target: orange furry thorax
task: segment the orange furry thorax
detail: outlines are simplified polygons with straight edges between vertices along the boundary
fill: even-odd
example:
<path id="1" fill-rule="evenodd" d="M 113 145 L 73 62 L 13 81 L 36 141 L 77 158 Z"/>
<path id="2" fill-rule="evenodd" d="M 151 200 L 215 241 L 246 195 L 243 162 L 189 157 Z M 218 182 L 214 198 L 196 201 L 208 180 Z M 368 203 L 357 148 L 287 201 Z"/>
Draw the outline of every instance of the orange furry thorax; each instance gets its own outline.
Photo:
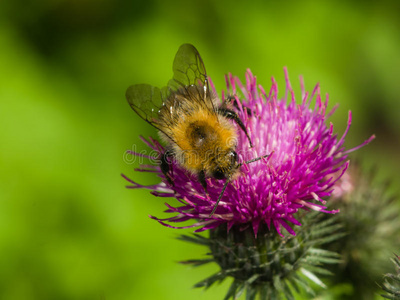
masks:
<path id="1" fill-rule="evenodd" d="M 174 122 L 170 120 L 167 132 L 177 143 L 169 143 L 175 154 L 177 161 L 186 169 L 194 173 L 200 170 L 204 170 L 207 175 L 211 176 L 212 171 L 218 166 L 226 170 L 230 169 L 232 165 L 227 153 L 236 148 L 237 140 L 237 136 L 236 129 L 230 121 L 215 112 L 203 107 L 198 107 L 180 115 L 179 118 L 174 117 Z"/>

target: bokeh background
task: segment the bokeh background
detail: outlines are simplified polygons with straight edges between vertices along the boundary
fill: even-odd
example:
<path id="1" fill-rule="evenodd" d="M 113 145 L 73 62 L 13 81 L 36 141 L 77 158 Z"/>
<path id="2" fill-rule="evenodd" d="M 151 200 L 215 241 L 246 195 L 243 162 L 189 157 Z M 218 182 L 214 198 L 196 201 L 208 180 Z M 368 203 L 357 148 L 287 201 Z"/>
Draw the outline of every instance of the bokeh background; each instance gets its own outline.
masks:
<path id="1" fill-rule="evenodd" d="M 353 124 L 346 142 L 347 147 L 357 146 L 374 132 L 378 138 L 355 155 L 369 164 L 378 165 L 382 175 L 399 182 L 400 90 L 400 6 L 398 1 L 281 1 L 201 1 L 52 0 L 34 1 L 0 1 L 0 299 L 222 299 L 230 282 L 206 291 L 191 288 L 193 284 L 219 269 L 215 266 L 206 266 L 193 270 L 176 262 L 180 260 L 203 257 L 207 249 L 183 243 L 175 239 L 179 235 L 193 230 L 170 230 L 147 218 L 149 214 L 163 216 L 165 199 L 153 197 L 145 190 L 127 190 L 121 172 L 144 184 L 157 183 L 157 177 L 133 171 L 140 163 L 123 161 L 126 149 L 146 150 L 138 135 L 156 136 L 156 132 L 130 109 L 124 97 L 127 86 L 136 83 L 150 83 L 157 86 L 165 85 L 172 74 L 172 60 L 179 46 L 186 41 L 195 44 L 202 56 L 209 74 L 219 91 L 224 87 L 224 74 L 231 72 L 244 80 L 245 68 L 250 68 L 265 89 L 269 89 L 271 75 L 277 79 L 282 95 L 284 88 L 283 67 L 287 65 L 293 86 L 299 96 L 298 75 L 304 75 L 307 91 L 320 81 L 322 93 L 330 93 L 331 106 L 339 102 L 340 107 L 332 118 L 337 133 L 341 134 L 346 126 L 348 109 L 353 111 Z M 396 249 L 387 249 L 388 259 Z"/>

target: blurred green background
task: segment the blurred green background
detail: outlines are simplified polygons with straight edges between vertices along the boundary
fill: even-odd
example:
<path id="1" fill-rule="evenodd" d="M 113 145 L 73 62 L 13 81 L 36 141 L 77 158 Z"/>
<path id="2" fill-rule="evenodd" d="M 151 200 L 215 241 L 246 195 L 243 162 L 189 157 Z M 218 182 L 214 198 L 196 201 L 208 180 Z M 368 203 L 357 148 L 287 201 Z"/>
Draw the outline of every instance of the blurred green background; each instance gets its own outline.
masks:
<path id="1" fill-rule="evenodd" d="M 207 266 L 194 270 L 178 264 L 179 260 L 202 257 L 206 250 L 174 239 L 177 235 L 194 231 L 169 229 L 148 218 L 149 214 L 163 217 L 165 199 L 153 197 L 145 190 L 128 190 L 120 172 L 144 184 L 157 183 L 156 176 L 133 172 L 139 163 L 126 163 L 123 159 L 124 151 L 135 146 L 138 151 L 147 149 L 137 136 L 156 136 L 156 132 L 130 109 L 124 97 L 126 87 L 137 82 L 163 86 L 172 75 L 172 60 L 181 43 L 190 42 L 197 47 L 218 90 L 224 88 L 224 73 L 231 72 L 243 79 L 246 68 L 250 68 L 265 89 L 270 89 L 270 76 L 276 76 L 282 96 L 284 88 L 283 67 L 287 65 L 294 89 L 299 93 L 298 75 L 303 75 L 309 91 L 320 81 L 322 94 L 330 93 L 331 105 L 341 103 L 332 120 L 339 135 L 345 129 L 348 109 L 353 110 L 353 125 L 346 141 L 347 147 L 357 146 L 375 132 L 377 138 L 372 144 L 358 151 L 357 157 L 363 157 L 368 163 L 379 165 L 386 175 L 399 182 L 400 90 L 400 9 L 398 1 L 350 1 L 340 3 L 336 1 L 259 1 L 234 3 L 230 1 L 180 1 L 71 0 L 25 1 L 18 0 L 0 2 L 0 237 L 0 299 L 222 299 L 230 282 L 206 292 L 190 288 L 193 284 L 217 270 L 217 266 Z M 388 259 L 395 250 L 388 248 Z"/>

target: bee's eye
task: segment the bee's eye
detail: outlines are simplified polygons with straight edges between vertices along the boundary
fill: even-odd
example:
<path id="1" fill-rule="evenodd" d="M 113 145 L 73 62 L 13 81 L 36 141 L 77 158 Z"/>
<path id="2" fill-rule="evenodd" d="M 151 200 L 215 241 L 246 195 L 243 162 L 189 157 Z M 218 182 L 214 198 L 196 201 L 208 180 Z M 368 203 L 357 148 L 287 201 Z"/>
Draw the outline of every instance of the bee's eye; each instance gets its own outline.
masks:
<path id="1" fill-rule="evenodd" d="M 225 173 L 219 168 L 217 168 L 213 173 L 213 177 L 217 179 L 222 179 L 226 178 Z"/>

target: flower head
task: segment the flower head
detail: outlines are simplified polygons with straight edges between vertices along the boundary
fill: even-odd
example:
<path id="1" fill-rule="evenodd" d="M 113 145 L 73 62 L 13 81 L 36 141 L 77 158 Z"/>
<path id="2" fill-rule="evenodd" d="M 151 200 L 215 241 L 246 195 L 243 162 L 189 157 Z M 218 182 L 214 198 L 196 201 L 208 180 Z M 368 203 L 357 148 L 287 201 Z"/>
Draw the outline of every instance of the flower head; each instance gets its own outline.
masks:
<path id="1" fill-rule="evenodd" d="M 340 285 L 350 282 L 353 288 L 349 294 L 358 299 L 371 299 L 377 291 L 377 287 L 375 283 L 380 281 L 383 273 L 390 271 L 390 262 L 387 258 L 387 253 L 393 252 L 400 248 L 400 241 L 398 237 L 400 230 L 400 225 L 398 205 L 399 195 L 394 190 L 394 184 L 389 177 L 385 178 L 377 166 L 367 168 L 365 163 L 357 159 L 352 161 L 350 167 L 335 187 L 335 195 L 332 195 L 330 204 L 341 207 L 343 213 L 337 214 L 337 222 L 342 225 L 342 232 L 347 233 L 344 237 L 337 241 L 326 245 L 325 249 L 341 254 L 341 263 L 329 269 L 336 275 L 330 283 Z M 370 262 L 373 257 L 373 263 Z"/>
<path id="2" fill-rule="evenodd" d="M 396 268 L 395 273 L 389 273 L 385 274 L 385 281 L 383 284 L 382 289 L 388 294 L 382 295 L 381 294 L 382 297 L 388 299 L 399 300 L 400 298 L 400 256 L 399 256 L 395 254 L 395 256 L 392 260 L 392 261 Z"/>
<path id="3" fill-rule="evenodd" d="M 143 186 L 126 178 L 132 184 L 127 188 L 150 188 L 155 195 L 163 197 L 175 197 L 182 205 L 174 206 L 166 203 L 167 211 L 176 215 L 165 219 L 154 218 L 167 227 L 177 228 L 169 224 L 182 222 L 194 219 L 197 223 L 179 228 L 200 227 L 196 231 L 211 229 L 226 223 L 228 230 L 235 225 L 245 228 L 252 226 L 255 235 L 264 223 L 270 228 L 272 224 L 279 234 L 283 236 L 281 226 L 294 236 L 295 232 L 289 224 L 301 225 L 294 215 L 299 209 L 312 210 L 328 213 L 335 213 L 340 210 L 327 210 L 324 199 L 331 196 L 335 184 L 344 174 L 348 166 L 347 154 L 370 142 L 374 135 L 359 146 L 346 151 L 343 144 L 352 120 L 350 111 L 346 130 L 339 139 L 334 133 L 332 123 L 326 125 L 326 120 L 334 111 L 327 113 L 328 95 L 325 101 L 321 100 L 319 84 L 310 95 L 305 89 L 301 78 L 301 102 L 297 103 L 285 68 L 286 89 L 284 99 L 278 99 L 278 85 L 272 77 L 272 85 L 268 94 L 261 86 L 257 86 L 256 79 L 249 70 L 246 74 L 246 85 L 242 84 L 238 78 L 230 76 L 226 77 L 227 91 L 222 93 L 222 99 L 225 93 L 235 95 L 238 108 L 238 115 L 245 125 L 255 147 L 250 148 L 246 135 L 238 129 L 238 145 L 236 151 L 239 157 L 239 162 L 245 162 L 269 154 L 268 158 L 242 165 L 240 175 L 228 185 L 214 214 L 210 215 L 226 181 L 207 178 L 209 198 L 206 196 L 203 188 L 195 175 L 189 173 L 175 162 L 171 161 L 173 185 L 169 183 L 158 166 L 151 166 L 146 170 L 157 173 L 162 179 L 161 183 L 151 186 Z M 160 154 L 164 152 L 163 148 L 154 138 L 145 143 Z"/>

